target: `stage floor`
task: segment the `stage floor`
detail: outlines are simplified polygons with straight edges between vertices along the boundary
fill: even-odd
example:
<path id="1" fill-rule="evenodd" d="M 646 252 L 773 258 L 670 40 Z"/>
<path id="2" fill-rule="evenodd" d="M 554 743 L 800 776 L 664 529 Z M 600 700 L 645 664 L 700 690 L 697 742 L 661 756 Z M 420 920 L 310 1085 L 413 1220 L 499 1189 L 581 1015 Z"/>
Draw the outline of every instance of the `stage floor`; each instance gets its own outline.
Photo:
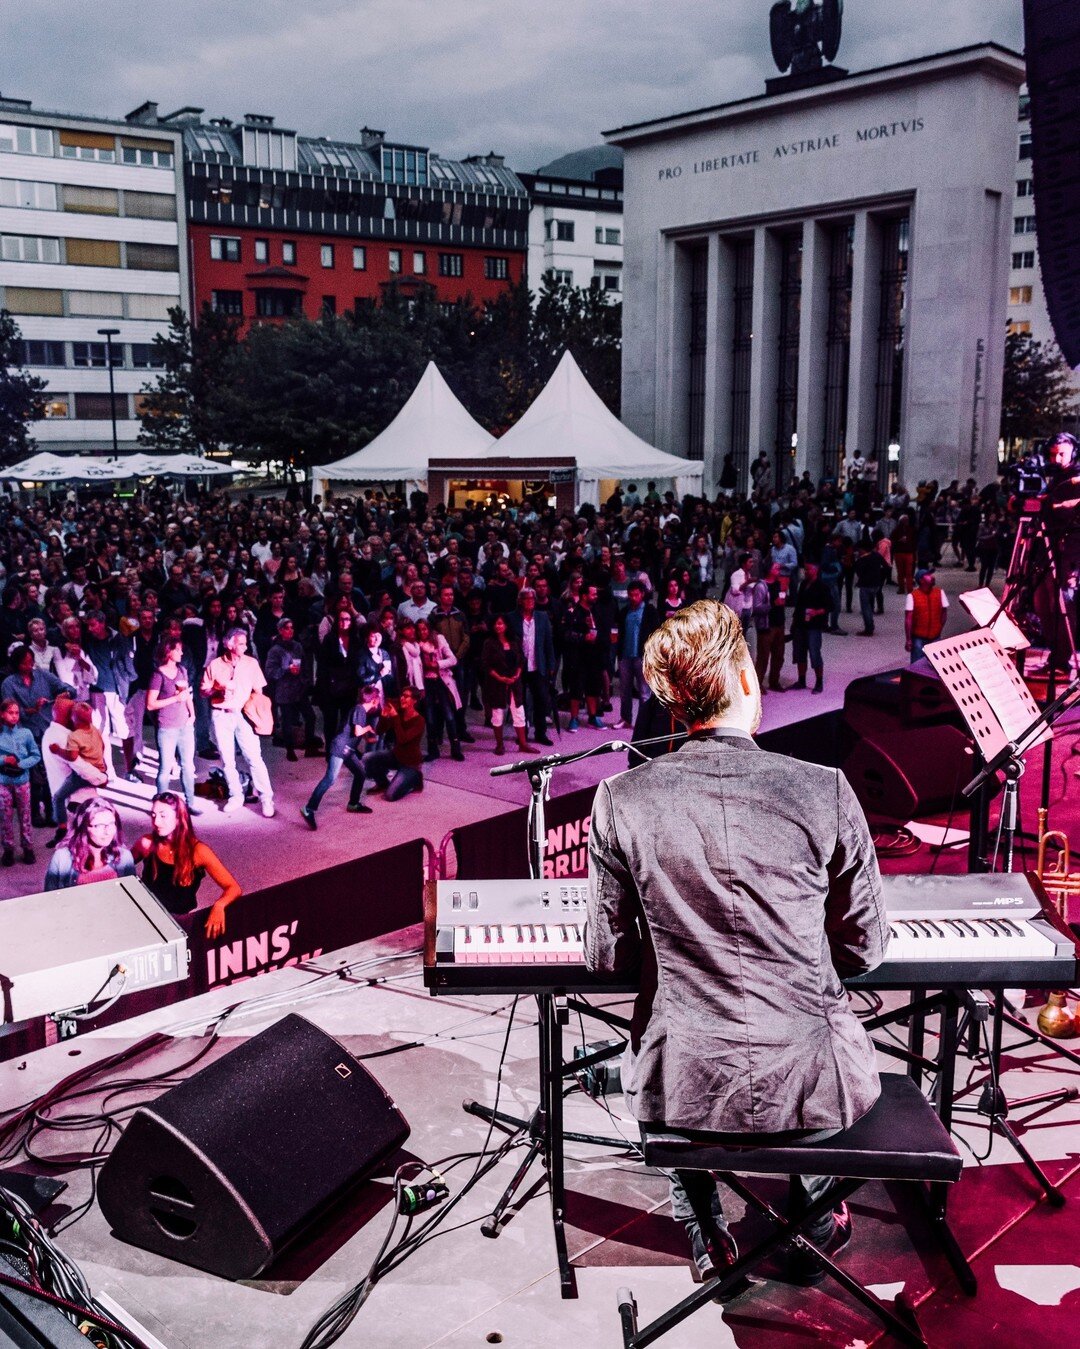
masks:
<path id="1" fill-rule="evenodd" d="M 569 1247 L 577 1278 L 577 1299 L 561 1299 L 547 1200 L 539 1169 L 531 1177 L 539 1187 L 493 1242 L 478 1230 L 523 1155 L 515 1149 L 464 1198 L 441 1234 L 378 1284 L 341 1343 L 378 1349 L 505 1343 L 523 1349 L 575 1343 L 614 1349 L 621 1343 L 615 1295 L 623 1285 L 633 1288 L 644 1322 L 692 1289 L 683 1235 L 669 1215 L 666 1181 L 618 1149 L 572 1144 L 567 1170 Z M 536 1103 L 537 1047 L 533 1001 L 469 997 L 431 998 L 421 986 L 418 928 L 414 928 L 323 957 L 315 967 L 285 969 L 0 1065 L 0 1098 L 7 1107 L 34 1097 L 76 1069 L 132 1045 L 151 1031 L 182 1027 L 173 1041 L 130 1063 L 122 1077 L 159 1073 L 192 1057 L 212 1020 L 227 1006 L 247 998 L 225 1025 L 216 1055 L 294 1010 L 311 1019 L 359 1056 L 383 1053 L 367 1064 L 412 1125 L 406 1155 L 429 1161 L 484 1146 L 486 1125 L 461 1110 L 462 1099 L 493 1102 L 502 1045 L 508 1043 L 500 1107 L 526 1116 Z M 1080 1183 L 1076 1153 L 1080 1103 L 1017 1112 L 1013 1122 L 1035 1155 L 1070 1194 L 1066 1208 L 1050 1211 L 1014 1154 L 998 1140 L 989 1147 L 982 1123 L 964 1121 L 956 1129 L 966 1168 L 949 1201 L 954 1230 L 981 1277 L 977 1299 L 960 1294 L 918 1212 L 898 1187 L 868 1186 L 855 1198 L 855 1235 L 841 1263 L 886 1299 L 905 1289 L 935 1349 L 1008 1349 L 1037 1339 L 1067 1344 L 1074 1332 L 1080 1272 L 1071 1255 L 1080 1236 Z M 386 1178 L 371 1182 L 259 1280 L 233 1284 L 134 1248 L 113 1238 L 96 1206 L 58 1238 L 63 1249 L 83 1266 L 94 1289 L 128 1312 L 167 1349 L 297 1347 L 319 1314 L 366 1271 L 388 1226 L 390 1187 Z M 867 1345 L 880 1338 L 877 1326 L 838 1288 L 799 1290 L 771 1278 L 725 1308 L 709 1305 L 663 1340 L 674 1349 L 735 1345 L 748 1349 Z M 1063 1085 L 1080 1085 L 1076 1070 L 1040 1049 L 1014 1048 L 1009 1034 L 1003 1086 L 1012 1098 Z M 567 1129 L 632 1139 L 636 1131 L 617 1095 L 606 1105 L 577 1092 L 567 1100 Z M 89 1175 L 65 1168 L 63 1156 L 90 1144 L 92 1138 L 66 1134 L 38 1138 L 37 1149 L 57 1158 L 54 1174 L 71 1182 L 53 1219 L 89 1197 Z M 320 972 L 389 955 L 397 958 L 347 979 L 318 977 Z M 587 1019 L 567 1028 L 567 1043 L 605 1038 L 604 1027 Z M 737 1236 L 752 1229 L 739 1200 L 724 1196 Z M 447 1173 L 453 1195 L 472 1169 L 471 1163 Z M 976 1067 L 964 1099 L 976 1099 L 983 1075 Z M 964 1084 L 970 1064 L 961 1059 L 957 1082 Z M 897 1062 L 882 1055 L 882 1071 L 897 1071 Z"/>
<path id="2" fill-rule="evenodd" d="M 302 822 L 299 812 L 322 773 L 322 757 L 287 763 L 284 751 L 263 743 L 275 790 L 278 813 L 273 821 L 264 820 L 256 804 L 234 815 L 223 815 L 216 803 L 203 802 L 197 832 L 216 850 L 247 893 L 304 876 L 344 861 L 422 836 L 436 847 L 451 829 L 511 810 L 528 802 L 528 784 L 524 775 L 491 779 L 490 768 L 518 757 L 515 747 L 501 760 L 493 754 L 493 732 L 484 727 L 480 713 L 470 713 L 470 727 L 478 743 L 467 747 L 464 764 L 444 758 L 425 767 L 425 791 L 393 804 L 371 797 L 372 816 L 346 814 L 349 780 L 344 772 L 323 802 L 315 834 Z M 886 613 L 878 618 L 873 639 L 855 636 L 862 623 L 857 613 L 841 616 L 849 636 L 825 636 L 825 687 L 822 695 L 792 689 L 765 697 L 762 731 L 777 729 L 842 707 L 845 687 L 853 679 L 905 664 L 902 599 L 889 587 L 886 596 Z M 129 841 L 146 830 L 156 770 L 156 751 L 149 747 L 138 783 L 119 782 L 105 792 L 118 806 Z M 551 787 L 556 796 L 595 783 L 626 766 L 626 757 L 604 755 L 558 769 Z M 0 900 L 41 889 L 48 856 L 43 844 L 50 831 L 36 832 L 38 863 L 0 870 Z M 963 631 L 971 624 L 954 596 L 972 585 L 972 575 L 958 568 L 942 567 L 938 579 L 951 598 L 948 634 Z M 555 738 L 557 752 L 583 751 L 607 740 L 626 738 L 629 733 L 587 728 Z M 216 765 L 197 758 L 200 779 Z M 794 666 L 784 666 L 784 683 L 795 681 Z M 206 886 L 202 904 L 213 902 Z M 605 719 L 617 721 L 617 709 Z"/>

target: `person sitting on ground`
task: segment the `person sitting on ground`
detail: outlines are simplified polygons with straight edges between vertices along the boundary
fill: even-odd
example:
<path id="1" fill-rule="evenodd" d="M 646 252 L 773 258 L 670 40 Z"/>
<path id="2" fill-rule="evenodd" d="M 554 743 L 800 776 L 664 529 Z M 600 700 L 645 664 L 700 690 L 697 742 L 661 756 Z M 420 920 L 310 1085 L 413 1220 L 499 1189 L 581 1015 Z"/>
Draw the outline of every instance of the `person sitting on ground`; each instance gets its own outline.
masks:
<path id="1" fill-rule="evenodd" d="M 388 750 L 373 750 L 363 755 L 358 763 L 346 762 L 354 780 L 348 810 L 354 813 L 367 813 L 371 810 L 360 799 L 366 780 L 371 777 L 375 784 L 374 791 L 385 792 L 386 801 L 396 801 L 411 792 L 423 790 L 424 781 L 421 769 L 421 742 L 425 728 L 425 721 L 417 706 L 420 696 L 414 688 L 404 687 L 397 699 L 386 704 L 377 728 L 380 735 L 393 735 L 393 747 Z"/>
<path id="2" fill-rule="evenodd" d="M 15 845 L 15 819 L 18 819 L 22 840 L 22 861 L 29 865 L 35 861 L 31 829 L 30 770 L 40 762 L 41 756 L 37 743 L 29 729 L 20 725 L 20 705 L 14 698 L 6 698 L 0 704 L 0 844 L 3 850 L 0 860 L 4 866 L 13 866 Z"/>
<path id="3" fill-rule="evenodd" d="M 205 932 L 208 939 L 224 935 L 226 923 L 225 909 L 243 894 L 240 885 L 210 847 L 196 838 L 185 802 L 176 792 L 158 792 L 152 800 L 150 813 L 151 831 L 140 838 L 134 848 L 134 859 L 143 863 L 141 878 L 165 909 L 186 924 L 187 917 L 197 908 L 199 887 L 207 874 L 220 889 L 220 894 L 211 907 L 205 923 Z"/>
<path id="4" fill-rule="evenodd" d="M 322 778 L 313 790 L 306 804 L 301 809 L 301 815 L 312 830 L 317 829 L 316 813 L 324 796 L 337 779 L 343 766 L 358 762 L 365 753 L 376 748 L 377 728 L 383 704 L 381 685 L 373 680 L 361 687 L 357 703 L 330 746 L 326 769 Z M 363 811 L 354 813 L 366 813 L 369 808 L 364 807 Z M 360 793 L 355 793 L 356 801 Z"/>
<path id="5" fill-rule="evenodd" d="M 124 845 L 121 821 L 114 805 L 104 798 L 96 797 L 77 808 L 72 817 L 70 833 L 63 846 L 57 847 L 50 860 L 43 887 L 47 891 L 127 877 L 135 875 L 135 865 L 132 852 Z"/>

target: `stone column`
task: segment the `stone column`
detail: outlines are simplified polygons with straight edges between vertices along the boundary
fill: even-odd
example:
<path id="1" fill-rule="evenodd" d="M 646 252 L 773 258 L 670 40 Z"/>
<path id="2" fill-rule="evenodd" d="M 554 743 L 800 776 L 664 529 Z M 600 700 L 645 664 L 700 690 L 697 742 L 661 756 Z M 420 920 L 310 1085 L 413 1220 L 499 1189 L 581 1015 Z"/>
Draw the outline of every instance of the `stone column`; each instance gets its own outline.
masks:
<path id="1" fill-rule="evenodd" d="M 853 258 L 846 449 L 848 459 L 858 447 L 865 459 L 872 458 L 874 428 L 881 257 L 880 234 L 868 210 L 860 210 L 854 215 Z"/>
<path id="2" fill-rule="evenodd" d="M 803 226 L 799 358 L 799 375 L 796 424 L 798 439 L 795 462 L 796 477 L 808 468 L 816 483 L 821 472 L 825 406 L 825 390 L 827 359 L 826 341 L 828 317 L 829 237 L 827 230 L 813 219 L 806 219 Z"/>
<path id="3" fill-rule="evenodd" d="M 749 460 L 752 465 L 761 450 L 765 450 L 772 462 L 776 434 L 780 271 L 780 245 L 773 231 L 764 226 L 758 226 L 755 231 L 753 294 L 753 337 L 751 359 L 749 432 Z"/>
<path id="4" fill-rule="evenodd" d="M 733 249 L 720 236 L 713 234 L 709 241 L 708 341 L 706 383 L 704 493 L 709 496 L 715 495 L 724 457 L 731 450 L 731 417 L 734 263 Z"/>
<path id="5" fill-rule="evenodd" d="M 689 296 L 691 277 L 691 262 L 686 247 L 666 236 L 662 242 L 662 265 L 658 282 L 658 314 L 669 316 L 670 330 L 668 334 L 656 333 L 657 350 L 666 354 L 666 367 L 658 370 L 658 448 L 684 458 L 688 447 L 688 417 L 690 318 Z"/>

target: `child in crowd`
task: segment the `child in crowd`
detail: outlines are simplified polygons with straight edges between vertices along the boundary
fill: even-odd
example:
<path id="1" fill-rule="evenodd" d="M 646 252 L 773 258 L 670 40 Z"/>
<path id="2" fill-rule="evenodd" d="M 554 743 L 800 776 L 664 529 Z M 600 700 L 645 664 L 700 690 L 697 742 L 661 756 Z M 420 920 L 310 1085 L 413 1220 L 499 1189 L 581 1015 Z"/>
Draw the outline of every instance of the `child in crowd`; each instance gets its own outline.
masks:
<path id="1" fill-rule="evenodd" d="M 30 770 L 40 762 L 40 752 L 30 730 L 20 725 L 20 705 L 13 697 L 0 702 L 0 844 L 3 850 L 0 863 L 5 866 L 14 865 L 15 817 L 18 817 L 22 841 L 22 861 L 29 865 L 35 861 L 31 831 Z"/>
<path id="2" fill-rule="evenodd" d="M 57 843 L 66 831 L 66 804 L 69 797 L 84 786 L 103 786 L 107 780 L 104 739 L 93 723 L 93 711 L 87 702 L 75 702 L 71 710 L 72 727 L 65 745 L 53 742 L 50 746 L 51 753 L 67 761 L 72 770 L 53 797 L 53 807 L 58 831 L 52 843 Z"/>

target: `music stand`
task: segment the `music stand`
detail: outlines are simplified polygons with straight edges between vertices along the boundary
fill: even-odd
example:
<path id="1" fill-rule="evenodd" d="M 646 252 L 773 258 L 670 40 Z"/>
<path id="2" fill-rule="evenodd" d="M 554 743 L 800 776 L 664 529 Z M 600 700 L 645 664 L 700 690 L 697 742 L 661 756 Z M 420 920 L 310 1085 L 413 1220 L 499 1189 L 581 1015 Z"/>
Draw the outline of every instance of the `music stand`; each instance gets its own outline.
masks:
<path id="1" fill-rule="evenodd" d="M 963 791 L 972 801 L 971 847 L 968 860 L 972 871 L 990 869 L 982 852 L 986 833 L 987 798 L 986 789 L 992 766 L 1003 773 L 1005 781 L 998 837 L 1004 840 L 1003 871 L 1012 872 L 1014 840 L 1018 824 L 1019 782 L 1025 767 L 1022 755 L 1032 748 L 1053 738 L 1050 716 L 1044 714 L 992 630 L 979 629 L 927 645 L 923 650 L 953 698 L 973 738 L 984 765 Z M 1064 1194 L 1052 1184 L 1006 1120 L 1010 1108 L 1075 1100 L 1078 1090 L 1069 1088 L 1040 1093 L 1009 1103 L 999 1084 L 1003 1024 L 1006 1016 L 1003 993 L 992 994 L 992 1038 L 988 1049 L 992 1079 L 977 1106 L 957 1105 L 956 1110 L 986 1115 L 991 1131 L 996 1131 L 1010 1144 L 1043 1189 L 1052 1207 L 1064 1204 Z M 980 999 L 969 994 L 967 1018 L 986 1019 L 977 1010 Z M 1031 1035 L 1030 1027 L 1009 1016 L 1009 1021 Z"/>

